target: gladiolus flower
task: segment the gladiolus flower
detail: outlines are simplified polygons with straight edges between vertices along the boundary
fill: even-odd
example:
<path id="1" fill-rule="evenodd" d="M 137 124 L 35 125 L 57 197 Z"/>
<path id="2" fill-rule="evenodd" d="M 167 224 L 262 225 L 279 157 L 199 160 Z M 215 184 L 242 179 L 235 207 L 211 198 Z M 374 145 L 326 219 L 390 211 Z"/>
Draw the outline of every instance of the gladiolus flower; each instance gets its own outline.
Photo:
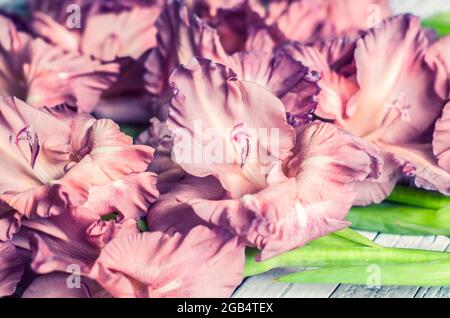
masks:
<path id="1" fill-rule="evenodd" d="M 0 16 L 0 67 L 3 71 L 0 75 L 0 97 L 14 96 L 24 100 L 31 105 L 38 108 L 45 106 L 50 107 L 63 103 L 69 103 L 78 106 L 81 110 L 90 111 L 96 106 L 102 93 L 117 79 L 118 65 L 114 64 L 103 64 L 79 53 L 68 53 L 61 48 L 52 46 L 46 43 L 41 39 L 34 39 L 26 33 L 17 31 L 16 27 L 7 19 Z"/>
<path id="2" fill-rule="evenodd" d="M 0 184 L 0 201 L 25 217 L 48 217 L 62 214 L 68 209 L 76 207 L 92 208 L 98 214 L 115 212 L 117 208 L 126 207 L 129 214 L 145 208 L 140 203 L 154 187 L 154 174 L 144 173 L 152 159 L 153 149 L 146 146 L 133 146 L 131 138 L 121 133 L 118 126 L 110 120 L 96 120 L 88 114 L 77 114 L 67 107 L 62 106 L 48 110 L 36 109 L 15 98 L 8 98 L 0 101 L 0 124 L 1 148 L 4 152 L 0 159 L 0 166 L 2 177 Z M 126 186 L 136 190 L 125 192 Z M 128 201 L 122 201 L 122 197 L 127 197 Z"/>
<path id="3" fill-rule="evenodd" d="M 299 60 L 308 66 L 321 71 L 323 80 L 320 84 L 322 89 L 317 114 L 353 134 L 376 144 L 382 151 L 385 162 L 382 177 L 376 182 L 366 182 L 360 185 L 357 203 L 364 205 L 373 202 L 381 202 L 392 190 L 402 173 L 409 176 L 414 176 L 417 186 L 449 193 L 450 189 L 450 174 L 439 168 L 432 152 L 431 137 L 427 137 L 426 132 L 432 129 L 443 108 L 444 102 L 433 88 L 437 71 L 428 65 L 425 58 L 430 42 L 426 32 L 421 29 L 419 17 L 404 15 L 387 19 L 379 27 L 370 30 L 357 41 L 354 56 L 356 67 L 356 77 L 346 77 L 331 69 L 325 57 L 314 46 L 291 45 L 289 51 Z M 441 88 L 444 83 L 440 76 L 436 84 Z"/>
<path id="4" fill-rule="evenodd" d="M 200 218 L 217 226 L 224 228 L 262 250 L 261 259 L 265 259 L 304 244 L 313 239 L 347 226 L 343 220 L 354 199 L 354 183 L 377 175 L 379 160 L 375 148 L 327 124 L 315 123 L 294 130 L 287 122 L 283 103 L 269 92 L 257 84 L 236 80 L 231 71 L 222 65 L 213 63 L 208 60 L 194 59 L 188 65 L 177 68 L 170 78 L 175 93 L 169 116 L 169 127 L 175 134 L 175 160 L 190 174 L 198 177 L 215 176 L 226 191 L 226 196 L 218 201 L 191 199 L 185 200 Z M 202 156 L 214 153 L 213 158 L 197 160 L 184 152 L 192 144 L 193 153 Z M 264 128 L 276 134 L 269 136 L 259 136 L 254 132 Z M 200 131 L 196 130 L 196 120 L 202 124 Z M 338 187 L 340 191 L 333 191 L 332 187 Z M 212 139 L 215 143 L 208 145 Z"/>

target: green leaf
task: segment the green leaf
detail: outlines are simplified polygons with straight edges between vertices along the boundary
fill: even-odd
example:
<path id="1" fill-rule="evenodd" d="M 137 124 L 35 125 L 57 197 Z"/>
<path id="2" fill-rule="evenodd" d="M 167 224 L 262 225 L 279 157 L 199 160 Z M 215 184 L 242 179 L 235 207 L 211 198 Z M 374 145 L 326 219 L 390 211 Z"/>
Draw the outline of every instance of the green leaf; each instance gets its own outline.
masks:
<path id="1" fill-rule="evenodd" d="M 142 218 L 137 221 L 138 229 L 142 232 L 147 232 L 149 231 L 146 219 L 144 218 Z"/>
<path id="2" fill-rule="evenodd" d="M 422 22 L 422 26 L 434 29 L 438 34 L 441 37 L 450 34 L 450 12 L 444 12 L 432 16 L 423 20 Z"/>
<path id="3" fill-rule="evenodd" d="M 397 186 L 391 194 L 387 199 L 387 201 L 415 206 L 432 209 L 440 209 L 445 207 L 450 206 L 450 197 L 441 194 L 437 192 L 402 186 Z"/>
<path id="4" fill-rule="evenodd" d="M 450 260 L 450 253 L 431 251 L 412 249 L 392 248 L 384 247 L 380 248 L 366 247 L 328 247 L 307 246 L 296 249 L 262 262 L 257 262 L 254 257 L 258 252 L 253 249 L 247 250 L 247 258 L 244 272 L 246 276 L 252 276 L 275 268 L 292 267 L 325 267 L 348 266 L 366 266 L 372 264 L 404 264 L 419 263 L 443 260 Z"/>
<path id="5" fill-rule="evenodd" d="M 304 271 L 291 274 L 278 278 L 278 281 L 286 283 L 330 283 L 337 284 L 374 285 L 386 286 L 390 285 L 407 286 L 446 286 L 450 285 L 450 259 L 446 259 L 441 261 L 397 265 L 372 263 L 366 266 L 341 267 L 325 268 Z"/>
<path id="6" fill-rule="evenodd" d="M 353 207 L 347 216 L 347 220 L 352 222 L 352 229 L 403 235 L 439 235 L 450 236 L 450 207 L 445 207 L 439 210 L 435 210 L 411 206 L 387 203 L 376 205 L 372 205 L 368 207 Z"/>
<path id="7" fill-rule="evenodd" d="M 101 217 L 101 220 L 106 221 L 115 221 L 119 215 L 119 213 L 115 212 L 108 214 Z"/>
<path id="8" fill-rule="evenodd" d="M 369 239 L 363 235 L 353 230 L 347 228 L 347 229 L 342 230 L 334 233 L 332 235 L 345 239 L 350 243 L 350 242 L 358 244 L 364 246 L 380 248 L 381 246 Z"/>
<path id="9" fill-rule="evenodd" d="M 131 138 L 135 139 L 147 128 L 140 126 L 122 125 L 121 124 L 120 130 L 127 135 L 133 137 Z"/>

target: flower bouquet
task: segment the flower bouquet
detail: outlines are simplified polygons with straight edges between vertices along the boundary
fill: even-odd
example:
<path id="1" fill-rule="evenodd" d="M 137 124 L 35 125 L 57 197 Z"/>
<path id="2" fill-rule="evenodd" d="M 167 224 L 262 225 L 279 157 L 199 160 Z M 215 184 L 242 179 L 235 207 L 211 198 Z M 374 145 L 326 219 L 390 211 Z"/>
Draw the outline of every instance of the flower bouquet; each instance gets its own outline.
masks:
<path id="1" fill-rule="evenodd" d="M 333 0 L 32 0 L 5 6 L 0 15 L 0 297 L 230 297 L 245 278 L 276 268 L 299 267 L 305 269 L 278 278 L 280 282 L 369 284 L 368 267 L 376 263 L 380 271 L 377 285 L 450 286 L 450 253 L 386 247 L 376 244 L 355 230 L 410 235 L 450 235 L 450 35 L 449 15 L 441 14 L 425 20 L 410 14 L 394 15 L 387 0 Z"/>

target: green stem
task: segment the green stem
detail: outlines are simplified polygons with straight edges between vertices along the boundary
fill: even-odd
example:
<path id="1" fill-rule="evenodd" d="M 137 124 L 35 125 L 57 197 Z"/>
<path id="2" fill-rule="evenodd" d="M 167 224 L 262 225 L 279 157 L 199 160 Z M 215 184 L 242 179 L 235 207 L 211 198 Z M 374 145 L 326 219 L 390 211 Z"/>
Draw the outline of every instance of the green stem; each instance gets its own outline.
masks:
<path id="1" fill-rule="evenodd" d="M 353 229 L 402 235 L 439 235 L 450 236 L 450 208 L 444 208 L 437 211 L 430 209 L 422 208 L 414 206 L 410 206 L 386 203 L 370 206 L 365 208 L 357 207 L 352 208 L 347 216 L 347 220 L 351 222 Z"/>
<path id="2" fill-rule="evenodd" d="M 421 263 L 398 265 L 389 265 L 373 263 L 367 266 L 343 267 L 325 268 L 295 273 L 278 278 L 278 281 L 288 283 L 323 283 L 346 284 L 381 286 L 393 285 L 406 286 L 446 286 L 450 285 L 450 259 L 434 262 Z"/>
<path id="3" fill-rule="evenodd" d="M 397 186 L 391 194 L 386 200 L 397 203 L 401 203 L 420 207 L 432 209 L 439 209 L 445 207 L 450 206 L 450 197 L 445 196 L 440 193 L 402 186 Z"/>
<path id="4" fill-rule="evenodd" d="M 260 263 L 255 260 L 256 251 L 252 249 L 248 250 L 245 271 L 245 276 L 251 276 L 262 273 L 274 268 L 291 267 L 323 267 L 346 266 L 366 266 L 370 264 L 406 264 L 427 262 L 441 260 L 450 260 L 450 253 L 420 250 L 411 249 L 393 248 L 353 247 L 326 247 L 306 246 L 289 252 Z"/>

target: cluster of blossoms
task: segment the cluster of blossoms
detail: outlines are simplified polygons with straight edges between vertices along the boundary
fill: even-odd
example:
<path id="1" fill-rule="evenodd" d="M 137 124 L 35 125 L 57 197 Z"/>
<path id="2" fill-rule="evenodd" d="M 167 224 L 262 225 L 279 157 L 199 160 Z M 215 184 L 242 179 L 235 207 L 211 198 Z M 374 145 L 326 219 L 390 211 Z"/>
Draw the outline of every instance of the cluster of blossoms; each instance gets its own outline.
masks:
<path id="1" fill-rule="evenodd" d="M 257 260 L 265 260 L 350 225 L 344 220 L 351 206 L 383 201 L 402 177 L 412 178 L 417 186 L 450 194 L 450 36 L 438 40 L 432 32 L 421 27 L 420 19 L 409 14 L 391 17 L 387 1 L 315 0 L 185 0 L 30 0 L 28 18 L 24 19 L 4 13 L 0 20 L 0 296 L 47 297 L 229 297 L 242 280 L 246 246 L 260 250 Z M 135 143 L 115 122 L 148 125 Z"/>

